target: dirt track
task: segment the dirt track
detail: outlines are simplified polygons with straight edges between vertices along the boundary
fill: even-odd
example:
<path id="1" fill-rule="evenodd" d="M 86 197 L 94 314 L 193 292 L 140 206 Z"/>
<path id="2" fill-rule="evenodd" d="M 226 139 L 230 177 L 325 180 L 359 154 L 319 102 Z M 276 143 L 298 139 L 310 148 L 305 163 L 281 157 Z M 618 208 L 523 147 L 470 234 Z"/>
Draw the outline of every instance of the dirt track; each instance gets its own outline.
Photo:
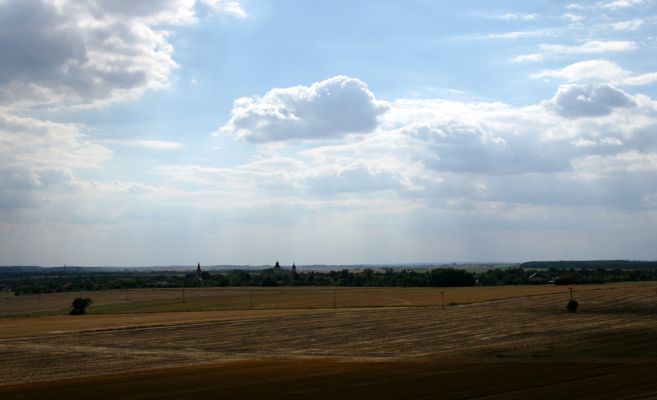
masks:
<path id="1" fill-rule="evenodd" d="M 418 308 L 326 309 L 286 312 L 279 310 L 269 316 L 264 310 L 226 314 L 216 320 L 172 320 L 160 326 L 145 326 L 90 332 L 53 334 L 37 337 L 14 336 L 0 339 L 0 380 L 5 384 L 31 383 L 21 389 L 0 388 L 0 398 L 19 390 L 62 390 L 74 397 L 63 383 L 39 384 L 34 382 L 113 373 L 124 374 L 132 372 L 144 377 L 143 385 L 158 374 L 169 374 L 164 370 L 144 374 L 147 369 L 185 367 L 184 371 L 207 371 L 208 381 L 217 380 L 216 389 L 232 387 L 236 398 L 255 389 L 231 386 L 228 372 L 250 364 L 256 372 L 281 364 L 280 371 L 304 371 L 297 380 L 279 377 L 293 387 L 303 387 L 307 374 L 327 375 L 350 386 L 347 370 L 370 377 L 361 380 L 365 386 L 378 382 L 383 387 L 394 381 L 387 378 L 396 368 L 402 381 L 407 380 L 421 386 L 455 371 L 460 371 L 463 379 L 484 379 L 502 368 L 514 368 L 536 388 L 550 386 L 522 373 L 530 370 L 558 381 L 608 382 L 606 388 L 613 384 L 601 376 L 622 377 L 644 393 L 654 390 L 643 386 L 642 375 L 626 376 L 628 369 L 647 374 L 657 366 L 657 299 L 653 288 L 648 286 L 627 286 L 619 288 L 605 288 L 577 293 L 581 311 L 573 315 L 565 311 L 566 297 L 560 293 L 457 306 Z M 133 374 L 108 376 L 110 386 L 133 380 Z M 580 368 L 563 366 L 588 364 L 585 369 L 602 373 L 570 378 Z M 197 378 L 181 372 L 180 384 Z M 252 370 L 243 369 L 242 381 L 250 379 Z M 477 376 L 467 377 L 471 368 L 480 369 Z"/>

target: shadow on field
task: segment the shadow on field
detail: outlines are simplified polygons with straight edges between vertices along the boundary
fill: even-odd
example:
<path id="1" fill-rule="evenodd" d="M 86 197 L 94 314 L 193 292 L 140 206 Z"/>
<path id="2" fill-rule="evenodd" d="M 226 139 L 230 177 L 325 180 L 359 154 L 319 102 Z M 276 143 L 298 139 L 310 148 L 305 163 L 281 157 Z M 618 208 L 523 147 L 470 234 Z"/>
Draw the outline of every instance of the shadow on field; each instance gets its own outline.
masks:
<path id="1" fill-rule="evenodd" d="M 191 368 L 158 370 L 45 383 L 0 387 L 0 397 L 5 400 L 31 399 L 72 400 L 93 398 L 97 400 L 112 399 L 216 399 L 220 398 L 241 399 L 364 399 L 407 399 L 424 398 L 457 399 L 485 397 L 489 399 L 547 399 L 562 398 L 619 399 L 633 396 L 657 393 L 657 382 L 653 378 L 657 370 L 653 364 L 543 363 L 507 363 L 383 362 L 349 362 L 327 359 L 285 360 L 279 358 Z"/>

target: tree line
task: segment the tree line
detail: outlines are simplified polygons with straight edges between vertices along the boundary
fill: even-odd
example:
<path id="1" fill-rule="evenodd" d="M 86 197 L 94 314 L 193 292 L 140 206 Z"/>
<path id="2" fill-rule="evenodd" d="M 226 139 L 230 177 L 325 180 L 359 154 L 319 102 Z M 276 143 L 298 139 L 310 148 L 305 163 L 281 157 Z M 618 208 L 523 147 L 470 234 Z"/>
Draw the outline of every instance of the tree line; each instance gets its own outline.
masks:
<path id="1" fill-rule="evenodd" d="M 657 269 L 633 269 L 629 270 L 596 268 L 592 269 L 582 268 L 537 270 L 520 268 L 494 269 L 478 271 L 470 271 L 462 269 L 442 268 L 423 270 L 404 269 L 398 270 L 390 268 L 379 270 L 370 269 L 356 270 L 345 269 L 327 272 L 309 271 L 295 271 L 271 268 L 255 271 L 239 270 L 202 272 L 203 286 L 210 287 L 269 286 L 342 286 L 365 287 L 435 287 L 516 285 L 537 283 L 569 284 L 602 284 L 610 282 L 657 280 Z M 195 273 L 172 272 L 168 273 L 157 272 L 107 273 L 106 272 L 47 275 L 22 274 L 0 275 L 0 289 L 14 292 L 16 295 L 61 292 L 148 288 L 178 288 L 199 286 L 199 281 Z M 538 273 L 544 278 L 538 282 L 531 277 Z"/>
<path id="2" fill-rule="evenodd" d="M 266 287 L 287 286 L 346 286 L 369 287 L 427 287 L 472 286 L 476 284 L 474 275 L 466 271 L 451 268 L 426 271 L 404 270 L 394 270 L 390 268 L 379 271 L 371 269 L 355 271 L 345 269 L 337 271 L 324 272 L 310 271 L 293 272 L 285 269 L 266 269 L 258 271 L 237 270 L 216 272 L 202 272 L 203 286 L 214 287 L 262 286 Z M 199 281 L 195 273 L 135 273 L 103 273 L 59 275 L 0 275 L 0 287 L 13 292 L 17 295 L 60 292 L 147 288 L 178 288 L 199 286 Z"/>

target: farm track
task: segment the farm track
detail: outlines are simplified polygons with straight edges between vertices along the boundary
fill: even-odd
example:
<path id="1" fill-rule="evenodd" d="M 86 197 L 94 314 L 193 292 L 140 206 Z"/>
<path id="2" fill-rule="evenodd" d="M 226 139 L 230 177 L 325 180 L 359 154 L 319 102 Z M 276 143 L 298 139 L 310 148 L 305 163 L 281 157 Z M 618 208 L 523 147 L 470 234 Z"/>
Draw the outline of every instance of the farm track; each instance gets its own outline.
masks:
<path id="1" fill-rule="evenodd" d="M 571 362 L 640 363 L 653 362 L 657 356 L 657 299 L 653 289 L 645 285 L 575 292 L 581 307 L 577 314 L 565 313 L 565 294 L 547 294 L 448 307 L 344 309 L 332 310 L 287 310 L 257 311 L 257 317 L 249 318 L 248 313 L 217 321 L 185 322 L 87 332 L 52 334 L 35 337 L 15 337 L 0 339 L 0 381 L 3 385 L 160 368 L 186 367 L 258 359 L 282 358 L 387 361 L 401 360 L 498 362 L 502 360 L 541 362 Z"/>

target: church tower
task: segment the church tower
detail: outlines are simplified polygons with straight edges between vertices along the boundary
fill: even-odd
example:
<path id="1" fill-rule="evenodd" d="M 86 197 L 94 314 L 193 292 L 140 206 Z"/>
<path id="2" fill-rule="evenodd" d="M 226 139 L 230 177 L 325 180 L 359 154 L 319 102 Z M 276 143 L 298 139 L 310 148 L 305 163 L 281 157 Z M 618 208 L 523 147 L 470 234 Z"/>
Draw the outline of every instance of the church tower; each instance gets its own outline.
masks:
<path id="1" fill-rule="evenodd" d="M 198 281 L 200 286 L 203 286 L 203 282 L 202 271 L 200 264 L 198 261 L 196 273 L 196 278 Z"/>

